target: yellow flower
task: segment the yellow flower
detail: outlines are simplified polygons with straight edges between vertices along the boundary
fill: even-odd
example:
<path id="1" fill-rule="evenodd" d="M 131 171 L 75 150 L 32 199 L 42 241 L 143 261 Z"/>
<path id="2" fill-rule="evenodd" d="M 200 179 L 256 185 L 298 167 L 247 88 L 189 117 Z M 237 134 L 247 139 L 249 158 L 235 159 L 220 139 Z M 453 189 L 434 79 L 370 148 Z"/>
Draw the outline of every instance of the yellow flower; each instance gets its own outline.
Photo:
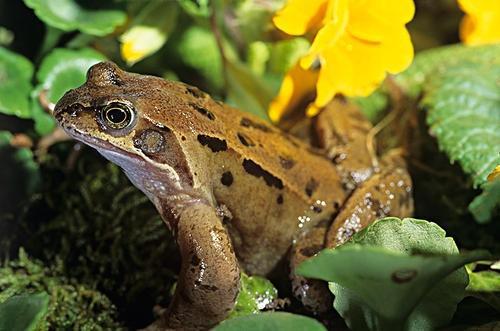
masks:
<path id="1" fill-rule="evenodd" d="M 500 178 L 500 165 L 497 165 L 493 171 L 487 176 L 488 181 L 492 181 L 498 178 Z"/>
<path id="2" fill-rule="evenodd" d="M 160 30 L 154 27 L 142 26 L 135 26 L 122 35 L 120 39 L 121 43 L 121 56 L 129 65 L 133 64 L 154 53 L 163 46 L 167 38 L 167 36 Z"/>
<path id="3" fill-rule="evenodd" d="M 270 117 L 276 120 L 299 103 L 295 99 L 310 93 L 299 90 L 302 88 L 308 91 L 316 88 L 316 98 L 307 111 L 308 115 L 313 116 L 337 94 L 348 96 L 366 96 L 373 92 L 384 79 L 387 73 L 397 73 L 407 68 L 413 59 L 413 48 L 410 37 L 404 25 L 413 18 L 415 8 L 412 0 L 289 0 L 286 6 L 272 19 L 277 27 L 288 34 L 294 35 L 313 34 L 314 38 L 308 53 L 299 61 L 303 74 L 320 66 L 316 82 L 296 76 L 301 74 L 295 66 L 285 77 L 278 96 L 270 106 Z M 289 83 L 302 81 L 299 85 Z"/>
<path id="4" fill-rule="evenodd" d="M 458 0 L 460 6 L 466 14 L 461 23 L 460 28 L 460 37 L 463 42 L 468 45 L 475 45 L 500 42 L 500 0 Z"/>

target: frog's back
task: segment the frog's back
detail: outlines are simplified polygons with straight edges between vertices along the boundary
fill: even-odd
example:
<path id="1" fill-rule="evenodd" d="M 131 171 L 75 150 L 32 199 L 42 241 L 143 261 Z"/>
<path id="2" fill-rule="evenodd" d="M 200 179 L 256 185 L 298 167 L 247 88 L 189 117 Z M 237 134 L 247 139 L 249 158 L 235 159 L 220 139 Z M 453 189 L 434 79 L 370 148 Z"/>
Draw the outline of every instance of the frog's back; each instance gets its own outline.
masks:
<path id="1" fill-rule="evenodd" d="M 221 211 L 225 218 L 225 224 L 230 233 L 239 259 L 249 272 L 263 274 L 269 272 L 287 251 L 298 231 L 322 220 L 331 220 L 346 197 L 346 193 L 342 188 L 338 174 L 331 162 L 302 142 L 260 119 L 252 115 L 219 103 L 197 89 L 177 82 L 174 88 L 179 96 L 177 108 L 181 121 L 172 121 L 184 127 L 178 129 L 183 132 L 194 132 L 199 143 L 212 155 L 204 160 L 202 167 L 210 165 L 213 193 Z M 171 86 L 168 91 L 172 93 Z"/>

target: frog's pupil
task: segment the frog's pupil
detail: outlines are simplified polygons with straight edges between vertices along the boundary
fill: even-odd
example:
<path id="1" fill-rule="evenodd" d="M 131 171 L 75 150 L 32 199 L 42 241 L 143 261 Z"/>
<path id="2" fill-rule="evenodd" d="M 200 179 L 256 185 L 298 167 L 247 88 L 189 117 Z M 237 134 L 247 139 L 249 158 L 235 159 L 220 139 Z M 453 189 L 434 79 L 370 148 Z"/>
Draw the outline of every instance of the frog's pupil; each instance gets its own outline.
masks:
<path id="1" fill-rule="evenodd" d="M 127 116 L 126 111 L 120 108 L 112 108 L 108 110 L 107 111 L 106 116 L 108 120 L 112 123 L 116 124 L 120 124 L 124 122 L 126 120 Z"/>

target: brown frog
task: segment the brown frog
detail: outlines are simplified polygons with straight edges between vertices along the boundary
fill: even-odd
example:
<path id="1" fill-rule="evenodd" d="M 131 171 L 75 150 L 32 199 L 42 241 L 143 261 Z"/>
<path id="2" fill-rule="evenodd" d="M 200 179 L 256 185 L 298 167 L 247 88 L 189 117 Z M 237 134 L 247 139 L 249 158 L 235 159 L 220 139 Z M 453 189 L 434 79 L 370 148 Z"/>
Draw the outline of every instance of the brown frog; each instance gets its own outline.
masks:
<path id="1" fill-rule="evenodd" d="M 251 274 L 266 275 L 289 253 L 293 292 L 306 306 L 321 311 L 332 305 L 323 283 L 294 276 L 293 271 L 296 265 L 325 247 L 335 247 L 375 219 L 388 215 L 405 217 L 412 211 L 411 182 L 401 158 L 395 154 L 383 157 L 379 168 L 374 168 L 366 148 L 366 135 L 370 127 L 357 110 L 343 101 L 333 101 L 308 127 L 297 132 L 313 131 L 312 146 L 256 117 L 215 101 L 195 87 L 150 76 L 127 73 L 108 61 L 89 68 L 86 84 L 67 92 L 57 104 L 54 113 L 60 125 L 71 136 L 93 147 L 109 160 L 120 166 L 131 181 L 149 197 L 174 235 L 180 250 L 182 265 L 174 298 L 161 319 L 154 324 L 153 329 L 208 329 L 224 319 L 232 309 L 239 291 L 240 270 Z"/>

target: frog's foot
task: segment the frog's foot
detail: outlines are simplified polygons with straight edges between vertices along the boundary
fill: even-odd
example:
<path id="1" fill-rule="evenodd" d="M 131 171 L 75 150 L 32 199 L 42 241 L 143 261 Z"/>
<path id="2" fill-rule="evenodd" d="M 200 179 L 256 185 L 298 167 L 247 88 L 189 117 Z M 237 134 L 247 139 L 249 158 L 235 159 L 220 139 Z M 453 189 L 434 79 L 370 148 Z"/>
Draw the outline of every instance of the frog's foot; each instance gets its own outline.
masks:
<path id="1" fill-rule="evenodd" d="M 182 263 L 178 284 L 171 304 L 160 319 L 149 327 L 147 331 L 166 330 L 207 330 L 225 319 L 234 306 L 236 298 L 239 292 L 240 280 L 240 269 L 230 239 L 217 214 L 216 209 L 208 205 L 200 203 L 188 207 L 181 211 L 178 217 L 177 228 L 175 232 L 181 255 Z"/>
<path id="2" fill-rule="evenodd" d="M 347 241 L 351 236 L 376 220 L 388 216 L 401 217 L 407 217 L 411 216 L 413 210 L 412 187 L 411 179 L 407 171 L 403 158 L 395 153 L 387 153 L 381 161 L 381 171 L 375 174 L 366 181 L 352 194 L 335 219 L 326 236 L 326 247 L 336 247 Z"/>
<path id="3" fill-rule="evenodd" d="M 325 282 L 318 280 L 305 278 L 294 273 L 295 269 L 300 263 L 319 252 L 324 246 L 325 236 L 327 232 L 330 222 L 326 221 L 318 223 L 314 228 L 300 234 L 292 248 L 290 262 L 292 290 L 294 295 L 307 309 L 317 313 L 323 313 L 330 309 L 332 305 L 332 297 Z"/>

